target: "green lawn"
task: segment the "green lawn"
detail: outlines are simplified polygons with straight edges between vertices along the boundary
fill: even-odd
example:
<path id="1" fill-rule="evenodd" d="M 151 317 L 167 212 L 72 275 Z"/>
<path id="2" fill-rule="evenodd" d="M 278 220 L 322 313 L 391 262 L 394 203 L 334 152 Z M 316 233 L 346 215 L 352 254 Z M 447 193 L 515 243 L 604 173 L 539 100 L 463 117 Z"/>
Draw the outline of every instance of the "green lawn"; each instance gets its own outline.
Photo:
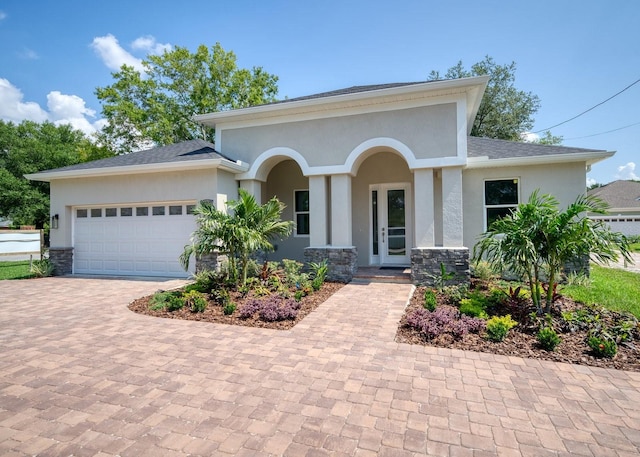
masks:
<path id="1" fill-rule="evenodd" d="M 640 274 L 618 269 L 601 267 L 596 265 L 591 265 L 591 284 L 588 286 L 568 286 L 562 288 L 561 293 L 572 298 L 577 301 L 589 304 L 598 304 L 615 311 L 628 311 L 640 319 Z"/>
<path id="2" fill-rule="evenodd" d="M 30 261 L 12 261 L 10 262 L 0 262 L 0 280 L 7 279 L 23 279 L 30 278 L 34 276 L 30 270 Z"/>
<path id="3" fill-rule="evenodd" d="M 640 252 L 640 242 L 638 242 L 630 244 L 630 250 L 633 252 Z"/>

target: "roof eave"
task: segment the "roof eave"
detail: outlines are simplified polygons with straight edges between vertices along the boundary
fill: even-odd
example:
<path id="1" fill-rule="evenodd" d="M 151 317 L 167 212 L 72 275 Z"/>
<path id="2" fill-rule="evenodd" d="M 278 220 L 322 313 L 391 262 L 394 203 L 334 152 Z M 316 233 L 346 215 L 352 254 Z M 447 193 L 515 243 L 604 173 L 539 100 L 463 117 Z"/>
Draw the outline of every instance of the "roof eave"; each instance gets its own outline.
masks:
<path id="1" fill-rule="evenodd" d="M 245 172 L 249 169 L 249 165 L 240 161 L 234 162 L 225 159 L 219 158 L 217 159 L 210 159 L 180 162 L 171 162 L 151 164 L 133 165 L 75 170 L 43 172 L 24 175 L 27 180 L 49 182 L 53 180 L 80 178 L 105 177 L 119 175 L 142 174 L 177 171 L 185 171 L 201 169 L 219 169 L 236 174 Z"/>
<path id="2" fill-rule="evenodd" d="M 468 98 L 467 111 L 471 120 L 471 124 L 480 105 L 483 94 L 489 79 L 488 75 L 475 77 L 455 79 L 451 80 L 435 81 L 396 87 L 316 98 L 281 103 L 261 105 L 233 110 L 201 114 L 193 116 L 193 120 L 209 126 L 214 126 L 219 122 L 226 122 L 257 117 L 267 117 L 281 113 L 289 112 L 322 110 L 337 106 L 347 105 L 364 101 L 368 99 L 379 99 L 384 97 L 405 96 L 420 92 L 436 94 L 447 90 L 461 90 L 466 88 L 472 91 L 472 96 Z"/>
<path id="3" fill-rule="evenodd" d="M 591 152 L 573 153 L 567 154 L 545 155 L 521 157 L 516 157 L 496 159 L 490 159 L 486 156 L 482 157 L 468 157 L 466 168 L 471 169 L 519 166 L 536 165 L 540 165 L 557 163 L 584 162 L 589 166 L 613 156 L 616 151 L 595 151 Z"/>

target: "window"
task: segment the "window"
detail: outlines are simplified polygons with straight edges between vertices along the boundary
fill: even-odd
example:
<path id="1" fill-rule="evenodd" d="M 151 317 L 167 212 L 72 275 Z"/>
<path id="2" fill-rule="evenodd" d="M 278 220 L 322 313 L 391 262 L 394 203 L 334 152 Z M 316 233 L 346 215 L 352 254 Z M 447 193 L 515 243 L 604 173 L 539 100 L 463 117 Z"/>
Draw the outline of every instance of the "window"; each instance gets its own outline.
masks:
<path id="1" fill-rule="evenodd" d="M 165 214 L 165 207 L 163 206 L 156 206 L 152 207 L 152 212 L 153 216 L 164 216 Z"/>
<path id="2" fill-rule="evenodd" d="M 298 236 L 306 236 L 310 234 L 309 219 L 309 190 L 294 190 L 294 207 L 296 228 L 295 233 Z"/>
<path id="3" fill-rule="evenodd" d="M 485 181 L 484 197 L 485 199 L 486 229 L 498 219 L 510 214 L 518 205 L 518 197 L 519 193 L 518 186 L 518 179 L 505 179 L 503 180 L 490 180 Z"/>
<path id="4" fill-rule="evenodd" d="M 128 217 L 132 216 L 132 208 L 130 207 L 124 207 L 120 209 L 120 213 L 121 217 Z"/>
<path id="5" fill-rule="evenodd" d="M 169 207 L 169 215 L 182 215 L 182 211 L 183 207 L 180 205 L 172 206 L 174 205 L 170 206 Z"/>
<path id="6" fill-rule="evenodd" d="M 186 208 L 187 214 L 192 215 L 194 214 L 194 211 L 196 207 L 196 205 L 190 204 L 192 205 L 187 205 Z"/>
<path id="7" fill-rule="evenodd" d="M 102 208 L 92 208 L 90 212 L 92 218 L 98 218 L 102 217 Z"/>
<path id="8" fill-rule="evenodd" d="M 105 211 L 105 217 L 116 217 L 117 215 L 117 208 L 106 208 Z"/>
<path id="9" fill-rule="evenodd" d="M 148 207 L 136 207 L 136 216 L 147 216 L 148 214 Z"/>
<path id="10" fill-rule="evenodd" d="M 86 218 L 88 217 L 88 213 L 87 209 L 77 209 L 76 213 L 76 217 L 79 218 Z"/>

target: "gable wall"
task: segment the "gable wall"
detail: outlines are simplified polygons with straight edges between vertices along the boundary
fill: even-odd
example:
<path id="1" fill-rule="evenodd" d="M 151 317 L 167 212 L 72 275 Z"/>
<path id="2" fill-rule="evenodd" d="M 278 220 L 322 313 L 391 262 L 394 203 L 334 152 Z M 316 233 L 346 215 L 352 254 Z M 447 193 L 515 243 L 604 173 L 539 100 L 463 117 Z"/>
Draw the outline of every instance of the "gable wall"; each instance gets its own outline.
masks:
<path id="1" fill-rule="evenodd" d="M 221 151 L 227 155 L 251 163 L 263 152 L 274 147 L 289 147 L 300 153 L 307 161 L 310 166 L 327 166 L 344 164 L 350 152 L 363 142 L 372 138 L 387 137 L 399 140 L 411 149 L 417 158 L 455 157 L 457 153 L 457 120 L 455 103 L 446 103 L 432 106 L 311 120 L 242 128 L 228 128 L 223 125 L 218 127 L 221 131 Z"/>
<path id="2" fill-rule="evenodd" d="M 579 196 L 586 193 L 586 164 L 582 162 L 573 163 L 517 167 L 510 167 L 479 169 L 468 169 L 463 171 L 463 205 L 464 245 L 472 249 L 476 242 L 479 235 L 484 232 L 484 179 L 504 179 L 519 178 L 519 202 L 523 203 L 527 201 L 532 192 L 539 188 L 541 194 L 552 194 L 559 202 L 561 208 L 565 208 Z"/>

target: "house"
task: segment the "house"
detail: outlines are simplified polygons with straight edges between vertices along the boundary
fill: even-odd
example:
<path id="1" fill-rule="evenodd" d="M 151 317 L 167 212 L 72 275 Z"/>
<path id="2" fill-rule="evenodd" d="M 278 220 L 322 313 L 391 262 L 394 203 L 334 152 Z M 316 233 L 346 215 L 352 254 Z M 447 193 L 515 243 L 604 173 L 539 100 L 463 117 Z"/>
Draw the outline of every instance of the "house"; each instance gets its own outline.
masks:
<path id="1" fill-rule="evenodd" d="M 640 181 L 634 181 L 618 180 L 603 186 L 591 189 L 586 194 L 597 197 L 607 203 L 609 207 L 606 215 L 599 215 L 593 214 L 589 216 L 593 220 L 601 220 L 607 223 L 613 231 L 619 232 L 627 236 L 640 236 Z"/>
<path id="2" fill-rule="evenodd" d="M 444 262 L 447 269 L 468 277 L 470 250 L 490 222 L 525 200 L 535 188 L 554 195 L 565 206 L 586 191 L 586 171 L 592 164 L 612 156 L 613 152 L 477 138 L 468 136 L 489 77 L 483 76 L 464 79 L 355 87 L 248 108 L 198 115 L 196 121 L 215 128 L 215 145 L 196 140 L 34 174 L 28 178 L 51 182 L 51 213 L 58 226 L 51 231 L 50 257 L 59 273 L 184 276 L 177 259 L 195 226 L 191 210 L 198 201 L 209 198 L 219 207 L 236 196 L 239 185 L 253 194 L 260 203 L 275 195 L 287 206 L 282 217 L 297 222 L 292 237 L 277 243 L 277 250 L 269 257 L 315 261 L 328 258 L 331 278 L 349 281 L 359 266 L 411 266 L 413 281 L 421 283 Z"/>

